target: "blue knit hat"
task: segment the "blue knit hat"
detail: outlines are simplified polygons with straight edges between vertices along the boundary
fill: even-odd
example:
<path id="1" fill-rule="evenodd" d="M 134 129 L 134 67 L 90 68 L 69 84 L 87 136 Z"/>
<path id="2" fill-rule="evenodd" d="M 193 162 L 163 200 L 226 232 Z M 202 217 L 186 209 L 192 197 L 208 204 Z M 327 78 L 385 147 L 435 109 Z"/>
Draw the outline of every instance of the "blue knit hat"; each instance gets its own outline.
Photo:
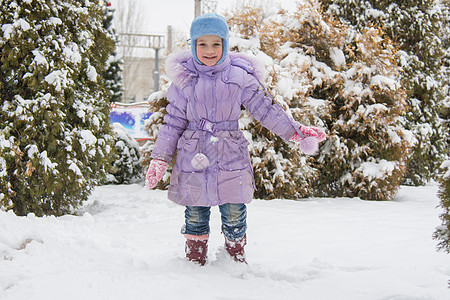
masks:
<path id="1" fill-rule="evenodd" d="M 197 57 L 196 48 L 196 40 L 200 37 L 204 35 L 215 35 L 219 36 L 222 40 L 223 46 L 223 53 L 221 58 L 217 64 L 221 63 L 226 57 L 228 53 L 228 49 L 229 33 L 228 25 L 224 17 L 217 14 L 208 13 L 201 15 L 194 19 L 191 25 L 190 31 L 191 43 L 191 48 L 193 56 L 196 61 L 201 64 L 201 63 Z"/>

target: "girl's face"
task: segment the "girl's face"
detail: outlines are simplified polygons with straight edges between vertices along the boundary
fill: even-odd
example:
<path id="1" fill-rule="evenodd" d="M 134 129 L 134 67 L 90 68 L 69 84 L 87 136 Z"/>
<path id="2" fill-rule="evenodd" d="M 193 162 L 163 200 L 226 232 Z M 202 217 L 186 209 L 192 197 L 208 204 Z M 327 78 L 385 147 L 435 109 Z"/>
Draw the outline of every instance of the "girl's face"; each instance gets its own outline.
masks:
<path id="1" fill-rule="evenodd" d="M 198 60 L 207 66 L 213 66 L 221 59 L 223 52 L 223 45 L 222 40 L 219 36 L 213 35 L 206 35 L 199 37 L 196 41 L 196 51 Z"/>

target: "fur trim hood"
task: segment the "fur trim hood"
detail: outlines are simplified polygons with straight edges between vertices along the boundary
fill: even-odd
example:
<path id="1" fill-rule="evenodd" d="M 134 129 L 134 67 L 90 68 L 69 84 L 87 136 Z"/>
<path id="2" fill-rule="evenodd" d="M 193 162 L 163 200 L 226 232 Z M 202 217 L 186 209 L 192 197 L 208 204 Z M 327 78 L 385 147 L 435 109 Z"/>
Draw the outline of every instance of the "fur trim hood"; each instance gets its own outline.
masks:
<path id="1" fill-rule="evenodd" d="M 166 61 L 166 73 L 169 79 L 177 86 L 182 88 L 189 84 L 194 78 L 198 77 L 202 69 L 206 67 L 196 62 L 193 58 L 191 51 L 183 51 L 181 52 L 173 53 L 169 55 Z M 241 68 L 249 74 L 255 77 L 258 81 L 263 82 L 267 76 L 267 72 L 263 61 L 254 56 L 252 56 L 242 53 L 234 52 L 230 52 L 223 62 L 215 66 L 208 68 L 212 68 L 210 70 L 225 68 L 229 65 Z"/>

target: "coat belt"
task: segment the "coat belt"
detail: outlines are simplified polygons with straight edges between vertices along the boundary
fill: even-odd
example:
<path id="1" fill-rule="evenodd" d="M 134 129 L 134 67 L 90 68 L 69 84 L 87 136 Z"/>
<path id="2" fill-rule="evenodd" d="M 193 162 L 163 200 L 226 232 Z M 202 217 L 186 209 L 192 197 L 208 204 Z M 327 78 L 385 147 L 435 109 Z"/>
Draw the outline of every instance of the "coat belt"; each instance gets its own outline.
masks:
<path id="1" fill-rule="evenodd" d="M 216 131 L 229 131 L 238 130 L 239 128 L 239 124 L 237 120 L 231 121 L 212 122 L 208 120 L 204 119 L 199 120 L 201 121 L 189 121 L 187 128 L 187 129 L 192 130 L 200 130 L 207 131 L 211 133 L 213 133 Z"/>

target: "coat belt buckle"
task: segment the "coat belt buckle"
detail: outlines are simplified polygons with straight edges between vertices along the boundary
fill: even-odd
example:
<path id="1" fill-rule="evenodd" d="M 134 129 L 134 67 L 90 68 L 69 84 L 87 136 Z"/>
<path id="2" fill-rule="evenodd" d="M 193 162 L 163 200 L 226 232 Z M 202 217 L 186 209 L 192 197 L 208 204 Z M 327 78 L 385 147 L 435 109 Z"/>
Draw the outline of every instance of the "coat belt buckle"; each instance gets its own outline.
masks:
<path id="1" fill-rule="evenodd" d="M 199 126 L 201 130 L 207 131 L 211 133 L 214 133 L 215 131 L 215 123 L 213 123 L 205 119 L 201 119 L 199 125 L 201 126 Z"/>

